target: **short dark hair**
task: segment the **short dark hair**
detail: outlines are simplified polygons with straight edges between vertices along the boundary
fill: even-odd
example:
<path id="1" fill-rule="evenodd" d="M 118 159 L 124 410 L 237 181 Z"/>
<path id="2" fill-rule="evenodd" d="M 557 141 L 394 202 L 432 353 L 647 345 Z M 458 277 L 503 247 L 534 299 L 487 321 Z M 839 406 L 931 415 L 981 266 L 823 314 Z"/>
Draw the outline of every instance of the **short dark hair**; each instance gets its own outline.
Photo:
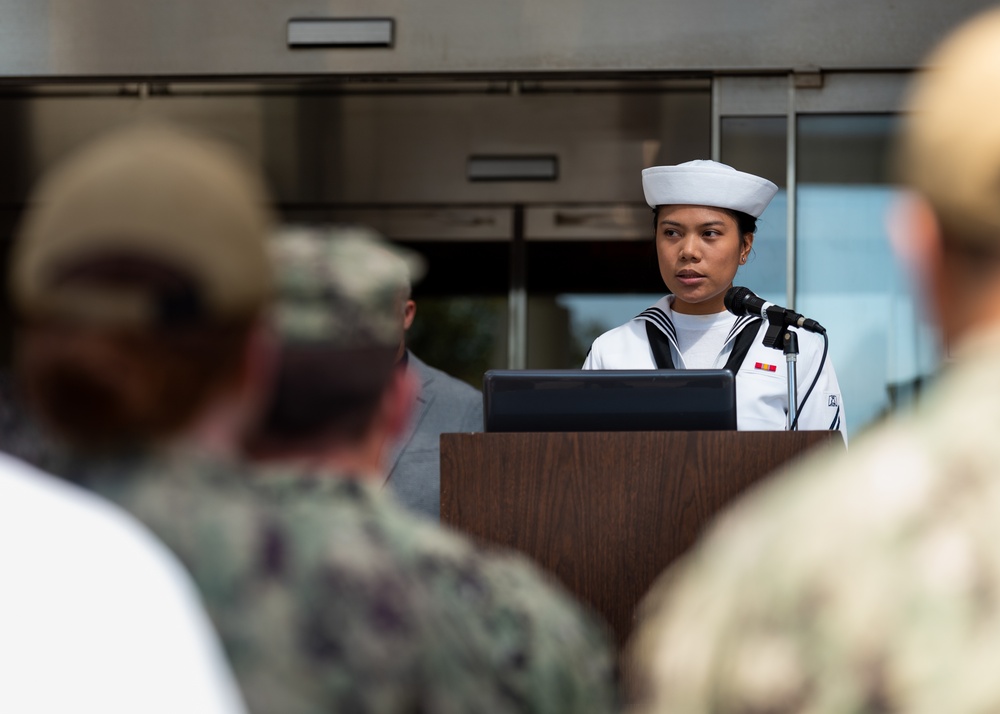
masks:
<path id="1" fill-rule="evenodd" d="M 404 368 L 397 364 L 397 348 L 374 345 L 347 350 L 342 347 L 320 343 L 292 343 L 282 347 L 278 372 L 271 394 L 270 402 L 258 424 L 245 435 L 243 446 L 247 454 L 253 457 L 266 457 L 322 448 L 333 443 L 348 443 L 362 438 L 370 425 L 395 369 Z"/>

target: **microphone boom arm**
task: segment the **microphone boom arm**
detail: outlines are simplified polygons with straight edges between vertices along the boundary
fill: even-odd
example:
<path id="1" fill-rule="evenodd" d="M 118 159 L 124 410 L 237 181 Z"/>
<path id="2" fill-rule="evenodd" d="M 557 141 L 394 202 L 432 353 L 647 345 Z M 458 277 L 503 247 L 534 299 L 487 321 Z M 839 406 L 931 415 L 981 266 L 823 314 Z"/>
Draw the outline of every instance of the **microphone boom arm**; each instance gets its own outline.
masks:
<path id="1" fill-rule="evenodd" d="M 797 360 L 799 351 L 797 334 L 790 327 L 787 317 L 787 311 L 777 306 L 769 306 L 765 312 L 769 324 L 762 342 L 767 347 L 781 350 L 786 358 L 787 391 L 788 395 L 788 410 L 786 416 L 786 430 L 792 430 L 797 428 Z"/>
<path id="2" fill-rule="evenodd" d="M 725 308 L 737 316 L 752 315 L 767 319 L 768 326 L 761 344 L 767 347 L 782 350 L 786 357 L 788 384 L 788 408 L 786 430 L 797 430 L 799 413 L 815 387 L 825 364 L 829 342 L 825 329 L 817 322 L 791 310 L 766 302 L 745 287 L 731 286 L 724 297 Z M 790 327 L 801 328 L 821 335 L 825 344 L 818 369 L 800 405 L 797 400 L 797 379 L 796 370 L 798 354 L 798 336 Z"/>

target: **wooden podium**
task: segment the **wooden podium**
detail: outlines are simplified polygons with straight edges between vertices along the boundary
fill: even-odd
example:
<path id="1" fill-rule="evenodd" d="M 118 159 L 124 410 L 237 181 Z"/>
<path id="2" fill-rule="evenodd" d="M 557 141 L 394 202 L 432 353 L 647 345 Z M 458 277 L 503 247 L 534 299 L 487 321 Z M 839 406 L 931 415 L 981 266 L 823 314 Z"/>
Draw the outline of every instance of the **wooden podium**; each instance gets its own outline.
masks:
<path id="1" fill-rule="evenodd" d="M 607 619 L 621 645 L 631 630 L 635 606 L 662 570 L 689 547 L 715 513 L 741 492 L 779 466 L 814 446 L 834 440 L 842 444 L 838 432 L 728 432 L 624 432 L 443 434 L 441 438 L 441 521 L 480 539 L 522 551 L 560 579 L 569 590 Z"/>

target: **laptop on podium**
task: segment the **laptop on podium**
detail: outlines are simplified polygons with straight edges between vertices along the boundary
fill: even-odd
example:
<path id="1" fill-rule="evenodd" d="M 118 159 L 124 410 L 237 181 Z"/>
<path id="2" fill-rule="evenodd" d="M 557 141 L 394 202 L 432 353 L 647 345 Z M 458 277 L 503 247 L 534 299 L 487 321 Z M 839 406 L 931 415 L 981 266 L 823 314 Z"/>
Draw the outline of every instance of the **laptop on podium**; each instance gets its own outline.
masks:
<path id="1" fill-rule="evenodd" d="M 484 374 L 484 432 L 660 431 L 736 430 L 735 377 L 729 370 L 490 370 Z"/>

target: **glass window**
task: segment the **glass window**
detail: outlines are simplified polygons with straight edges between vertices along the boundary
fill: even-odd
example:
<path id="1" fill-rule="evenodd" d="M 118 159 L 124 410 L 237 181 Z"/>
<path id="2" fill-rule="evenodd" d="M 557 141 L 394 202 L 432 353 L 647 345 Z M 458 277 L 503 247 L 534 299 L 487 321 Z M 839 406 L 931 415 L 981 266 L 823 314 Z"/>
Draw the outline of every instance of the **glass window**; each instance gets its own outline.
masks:
<path id="1" fill-rule="evenodd" d="M 888 115 L 805 115 L 798 118 L 797 257 L 797 311 L 816 319 L 828 329 L 831 353 L 843 393 L 849 430 L 854 434 L 913 394 L 938 362 L 938 348 L 934 333 L 919 314 L 911 285 L 890 249 L 885 217 L 897 191 L 887 179 L 887 161 L 896 119 Z"/>
<path id="2" fill-rule="evenodd" d="M 766 300 L 783 305 L 787 300 L 787 193 L 785 189 L 787 170 L 787 119 L 783 116 L 765 116 L 761 117 L 724 117 L 721 121 L 720 161 L 737 169 L 767 178 L 779 186 L 779 192 L 759 219 L 753 248 L 746 265 L 740 268 L 734 283 L 748 288 Z"/>
<path id="3" fill-rule="evenodd" d="M 650 212 L 648 240 L 532 241 L 526 243 L 526 279 L 528 291 L 528 336 L 527 367 L 536 369 L 557 368 L 580 368 L 593 340 L 603 332 L 626 322 L 660 298 L 666 291 L 660 277 L 652 234 L 652 216 Z"/>
<path id="4" fill-rule="evenodd" d="M 481 390 L 484 371 L 507 366 L 507 295 L 509 272 L 509 242 L 457 242 L 429 241 L 403 243 L 406 247 L 423 255 L 427 261 L 428 270 L 425 278 L 414 287 L 413 297 L 417 306 L 415 318 L 407 337 L 408 347 L 425 362 Z"/>
<path id="5" fill-rule="evenodd" d="M 407 337 L 408 347 L 425 362 L 477 388 L 482 389 L 483 375 L 488 369 L 505 368 L 507 360 L 507 296 L 466 294 L 443 297 L 423 297 L 415 292 L 414 298 L 417 306 L 415 318 Z"/>

